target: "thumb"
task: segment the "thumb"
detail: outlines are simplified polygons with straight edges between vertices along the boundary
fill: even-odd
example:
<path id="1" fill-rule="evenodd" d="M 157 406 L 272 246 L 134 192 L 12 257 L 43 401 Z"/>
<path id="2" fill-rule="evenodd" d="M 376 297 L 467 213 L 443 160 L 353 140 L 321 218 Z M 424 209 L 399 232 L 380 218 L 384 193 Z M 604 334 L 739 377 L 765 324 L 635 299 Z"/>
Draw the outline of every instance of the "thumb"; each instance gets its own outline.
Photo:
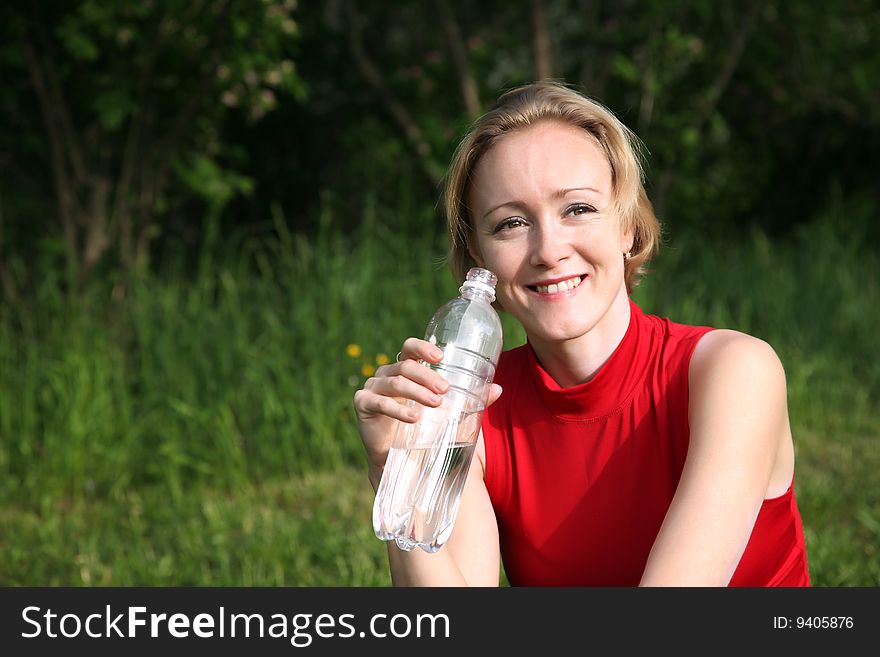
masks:
<path id="1" fill-rule="evenodd" d="M 502 387 L 496 383 L 492 383 L 490 389 L 487 402 L 487 407 L 491 405 L 499 398 L 503 391 Z"/>

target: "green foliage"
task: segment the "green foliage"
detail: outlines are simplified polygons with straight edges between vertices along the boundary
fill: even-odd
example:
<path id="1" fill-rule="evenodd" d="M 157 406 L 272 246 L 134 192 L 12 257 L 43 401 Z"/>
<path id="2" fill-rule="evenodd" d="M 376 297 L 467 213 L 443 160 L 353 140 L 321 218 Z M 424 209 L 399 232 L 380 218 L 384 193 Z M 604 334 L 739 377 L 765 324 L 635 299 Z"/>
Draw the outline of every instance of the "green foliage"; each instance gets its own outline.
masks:
<path id="1" fill-rule="evenodd" d="M 124 188 L 133 217 L 155 213 L 157 225 L 140 228 L 146 238 L 197 233 L 203 227 L 190 217 L 194 206 L 209 205 L 230 222 L 259 222 L 277 202 L 307 231 L 323 189 L 360 200 L 367 191 L 383 203 L 394 204 L 404 179 L 417 203 L 434 203 L 438 189 L 425 173 L 442 171 L 471 118 L 461 89 L 472 79 L 480 109 L 486 109 L 502 90 L 534 79 L 533 26 L 521 3 L 446 3 L 458 38 L 452 38 L 434 3 L 296 3 L 291 0 L 239 3 L 222 0 L 143 2 L 80 0 L 72 3 L 5 3 L 0 10 L 0 61 L 8 81 L 0 106 L 8 120 L 0 129 L 0 181 L 4 228 L 0 254 L 24 253 L 19 270 L 42 257 L 46 232 L 69 243 L 61 229 L 49 136 L 42 112 L 48 106 L 68 111 L 65 130 L 80 142 L 87 183 L 74 186 L 84 225 L 104 190 L 102 177 L 123 171 L 127 139 L 133 135 L 145 178 Z M 836 3 L 662 1 L 638 4 L 542 0 L 551 47 L 552 75 L 603 101 L 637 132 L 648 147 L 648 192 L 667 225 L 729 236 L 748 224 L 776 234 L 822 215 L 838 189 L 844 195 L 872 192 L 871 161 L 880 146 L 880 125 L 874 89 L 880 62 L 876 47 L 880 14 L 870 0 Z M 26 56 L 30 45 L 47 76 L 52 71 L 62 95 L 43 107 L 37 102 Z M 353 55 L 353 12 L 359 16 L 364 50 L 373 78 Z M 123 240 L 117 217 L 106 228 L 108 244 Z M 6 278 L 24 285 L 29 272 Z M 201 240 L 190 237 L 189 248 L 198 248 Z"/>
<path id="2" fill-rule="evenodd" d="M 291 60 L 285 58 L 291 39 L 297 35 L 297 24 L 291 14 L 296 3 L 285 2 L 233 3 L 222 0 L 187 2 L 177 0 L 159 3 L 99 2 L 95 0 L 82 0 L 51 19 L 56 25 L 54 34 L 63 50 L 75 60 L 100 64 L 83 80 L 93 84 L 98 93 L 94 107 L 100 114 L 121 114 L 125 118 L 153 103 L 167 108 L 198 102 L 202 115 L 213 110 L 212 128 L 216 130 L 217 113 L 225 106 L 244 106 L 252 117 L 258 118 L 277 105 L 277 90 L 301 95 L 303 87 Z M 142 88 L 145 83 L 156 86 L 149 96 L 143 96 Z"/>
<path id="3" fill-rule="evenodd" d="M 470 119 L 461 89 L 469 73 L 485 110 L 500 91 L 535 77 L 531 22 L 519 3 L 449 3 L 463 64 L 433 6 L 418 2 L 347 3 L 80 0 L 68 3 L 3 3 L 0 7 L 0 67 L 4 73 L 0 133 L 0 493 L 3 503 L 0 584 L 386 584 L 383 549 L 368 530 L 369 491 L 359 475 L 362 456 L 352 417 L 351 395 L 373 368 L 397 351 L 404 336 L 421 334 L 430 315 L 457 287 L 440 262 L 445 248 L 435 209 L 438 189 L 425 172 L 442 170 Z M 635 297 L 649 310 L 683 321 L 739 328 L 771 342 L 786 367 L 798 462 L 798 490 L 815 584 L 877 585 L 877 422 L 880 373 L 872 346 L 879 321 L 875 161 L 880 141 L 877 95 L 880 13 L 870 0 L 829 3 L 583 2 L 544 0 L 555 75 L 607 104 L 647 144 L 649 194 L 665 223 L 668 245 Z M 67 259 L 100 248 L 106 264 L 78 287 Z M 362 20 L 364 51 L 381 83 L 371 82 L 352 53 L 352 6 Z M 128 269 L 125 253 L 153 244 L 153 266 Z M 523 343 L 523 330 L 504 313 L 506 347 Z"/>
<path id="4" fill-rule="evenodd" d="M 12 212 L 4 213 L 4 238 L 29 254 L 42 250 L 29 229 L 31 223 L 63 240 L 70 273 L 83 278 L 103 259 L 124 269 L 135 269 L 148 260 L 150 242 L 163 231 L 169 218 L 196 200 L 218 211 L 238 194 L 251 194 L 254 180 L 241 171 L 240 147 L 223 139 L 223 129 L 231 114 L 240 115 L 249 126 L 258 123 L 283 101 L 296 102 L 304 97 L 305 87 L 290 56 L 298 32 L 291 1 L 238 3 L 221 0 L 137 2 L 82 0 L 78 2 L 4 6 L 0 15 L 0 36 L 8 46 L 0 50 L 0 62 L 12 80 L 3 107 L 11 118 L 8 126 L 0 127 L 0 141 L 27 145 L 24 153 L 0 161 L 0 170 L 26 182 L 23 194 L 15 184 L 0 182 L 0 199 L 12 198 Z M 39 212 L 25 215 L 18 211 L 28 199 L 39 204 Z M 29 158 L 39 161 L 41 168 L 27 166 Z"/>
<path id="5" fill-rule="evenodd" d="M 287 233 L 282 216 L 276 216 L 277 241 L 267 234 L 231 236 L 217 266 L 204 263 L 201 277 L 187 285 L 173 268 L 169 277 L 145 278 L 115 292 L 125 300 L 113 302 L 108 289 L 97 285 L 86 299 L 66 300 L 50 281 L 40 289 L 40 302 L 25 315 L 10 307 L 3 308 L 1 424 L 4 436 L 20 436 L 13 450 L 6 443 L 0 450 L 4 489 L 27 492 L 35 502 L 48 490 L 62 489 L 76 497 L 88 488 L 115 492 L 133 484 L 163 483 L 179 498 L 190 478 L 206 477 L 220 485 L 234 485 L 252 477 L 297 473 L 359 461 L 360 448 L 351 424 L 351 395 L 378 354 L 396 354 L 401 335 L 420 335 L 434 308 L 454 291 L 455 283 L 437 271 L 438 234 L 432 230 L 407 242 L 398 238 L 369 210 L 357 243 L 333 230 L 334 216 L 328 208 L 321 218 L 323 229 L 314 243 L 302 234 Z M 420 267 L 400 276 L 399 265 L 415 251 L 426 254 Z M 358 343 L 364 358 L 353 359 L 345 353 L 347 344 Z M 370 308 L 383 310 L 366 319 Z"/>
<path id="6" fill-rule="evenodd" d="M 210 203 L 212 207 L 223 208 L 236 194 L 251 194 L 254 184 L 253 179 L 233 172 L 221 169 L 216 162 L 200 154 L 196 154 L 188 161 L 177 161 L 175 168 L 183 183 L 193 192 Z"/>
<path id="7" fill-rule="evenodd" d="M 375 366 L 394 356 L 405 336 L 420 335 L 435 308 L 455 293 L 457 285 L 441 266 L 442 238 L 432 211 L 421 211 L 421 234 L 390 230 L 399 211 L 368 201 L 361 231 L 343 236 L 330 198 L 326 200 L 315 238 L 287 230 L 284 217 L 276 213 L 272 232 L 225 235 L 215 261 L 194 281 L 186 282 L 175 265 L 124 290 L 95 284 L 85 299 L 71 301 L 48 276 L 33 306 L 0 305 L 0 492 L 4 541 L 0 548 L 0 582 L 7 584 L 132 584 L 386 585 L 383 545 L 372 536 L 369 522 L 370 494 L 352 412 L 352 396 Z M 681 321 L 741 329 L 769 341 L 785 364 L 797 458 L 797 492 L 806 530 L 812 577 L 816 585 L 877 585 L 878 430 L 875 410 L 880 402 L 880 369 L 871 349 L 880 306 L 877 253 L 862 239 L 873 217 L 870 204 L 851 203 L 782 241 L 758 231 L 742 242 L 710 242 L 675 233 L 635 298 L 645 309 Z M 522 330 L 504 313 L 506 348 L 522 344 Z"/>
<path id="8" fill-rule="evenodd" d="M 848 192 L 870 191 L 865 164 L 878 145 L 878 104 L 869 83 L 880 71 L 876 48 L 870 49 L 880 27 L 880 14 L 872 3 L 713 3 L 669 1 L 638 4 L 637 11 L 615 2 L 578 3 L 567 0 L 543 1 L 553 46 L 554 75 L 604 102 L 638 133 L 648 148 L 650 197 L 671 226 L 705 229 L 709 211 L 713 231 L 730 234 L 746 223 L 778 231 L 820 215 L 835 183 Z M 467 123 L 460 89 L 460 77 L 447 43 L 433 26 L 438 18 L 413 9 L 418 3 L 399 3 L 385 12 L 368 13 L 364 18 L 374 25 L 371 56 L 430 141 L 433 155 L 443 167 Z M 521 7 L 513 3 L 483 3 L 478 7 L 454 7 L 466 50 L 468 66 L 477 83 L 484 108 L 492 103 L 501 90 L 533 80 L 530 24 Z M 351 124 L 352 133 L 381 112 L 382 106 Z M 377 29 L 388 22 L 392 32 Z M 840 157 L 847 150 L 859 157 Z"/>

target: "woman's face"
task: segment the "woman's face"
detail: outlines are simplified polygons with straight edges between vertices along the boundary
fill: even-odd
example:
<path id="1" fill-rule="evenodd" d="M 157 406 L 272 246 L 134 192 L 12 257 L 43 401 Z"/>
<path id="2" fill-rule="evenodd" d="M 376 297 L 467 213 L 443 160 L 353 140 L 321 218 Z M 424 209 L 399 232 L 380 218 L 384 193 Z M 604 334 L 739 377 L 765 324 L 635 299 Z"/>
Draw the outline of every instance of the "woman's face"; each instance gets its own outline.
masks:
<path id="1" fill-rule="evenodd" d="M 558 342 L 579 338 L 601 323 L 612 307 L 618 310 L 628 304 L 625 286 L 623 254 L 632 247 L 632 232 L 622 232 L 620 219 L 613 207 L 611 167 L 599 144 L 586 132 L 568 124 L 547 121 L 504 135 L 477 163 L 468 199 L 475 228 L 470 250 L 476 262 L 498 275 L 497 295 L 504 308 L 522 323 L 532 341 Z"/>

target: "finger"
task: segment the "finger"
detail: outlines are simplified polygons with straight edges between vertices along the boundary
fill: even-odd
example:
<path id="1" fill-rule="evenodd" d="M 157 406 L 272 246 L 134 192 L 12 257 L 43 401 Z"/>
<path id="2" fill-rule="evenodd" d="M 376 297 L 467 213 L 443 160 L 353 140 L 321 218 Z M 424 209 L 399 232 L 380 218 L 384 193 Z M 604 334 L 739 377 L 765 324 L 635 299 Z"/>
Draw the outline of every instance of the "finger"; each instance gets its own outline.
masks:
<path id="1" fill-rule="evenodd" d="M 427 367 L 421 362 L 413 360 L 407 360 L 399 363 L 399 373 L 403 376 L 415 382 L 440 394 L 446 393 L 449 388 L 449 383 L 445 377 L 439 372 L 431 367 Z"/>
<path id="2" fill-rule="evenodd" d="M 408 359 L 422 360 L 432 363 L 439 363 L 443 357 L 443 351 L 435 345 L 428 341 L 413 337 L 406 339 L 401 350 L 400 355 L 401 360 Z"/>
<path id="3" fill-rule="evenodd" d="M 502 387 L 498 384 L 494 383 L 491 384 L 488 398 L 487 403 L 487 407 L 491 405 L 499 398 L 503 391 Z"/>
<path id="4" fill-rule="evenodd" d="M 419 409 L 409 404 L 399 402 L 395 399 L 386 395 L 382 395 L 366 390 L 359 390 L 355 395 L 355 409 L 360 417 L 383 415 L 398 420 L 409 423 L 414 423 L 419 419 L 420 415 Z"/>
<path id="5" fill-rule="evenodd" d="M 444 386 L 448 390 L 448 385 L 442 377 L 428 368 L 413 362 L 406 369 L 422 370 L 424 372 L 417 372 L 412 376 L 419 376 L 419 381 L 402 374 L 392 376 L 376 377 L 369 384 L 370 391 L 376 394 L 397 398 L 409 399 L 426 406 L 438 407 L 442 402 L 441 390 Z"/>
<path id="6" fill-rule="evenodd" d="M 449 384 L 443 375 L 418 361 L 407 359 L 401 362 L 380 366 L 372 377 L 366 381 L 364 387 L 373 390 L 380 391 L 384 394 L 391 394 L 385 380 L 397 377 L 404 377 L 439 394 L 444 394 L 449 388 Z"/>

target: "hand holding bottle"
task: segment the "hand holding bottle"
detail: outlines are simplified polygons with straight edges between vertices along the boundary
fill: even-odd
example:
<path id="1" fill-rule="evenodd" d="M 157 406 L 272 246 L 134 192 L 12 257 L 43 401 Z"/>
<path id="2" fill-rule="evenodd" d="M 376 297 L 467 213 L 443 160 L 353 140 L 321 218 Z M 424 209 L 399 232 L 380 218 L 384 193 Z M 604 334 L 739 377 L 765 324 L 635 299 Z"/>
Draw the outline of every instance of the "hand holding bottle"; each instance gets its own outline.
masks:
<path id="1" fill-rule="evenodd" d="M 359 431 L 367 456 L 371 483 L 377 488 L 398 421 L 413 423 L 419 419 L 420 413 L 419 405 L 437 407 L 443 402 L 441 396 L 448 388 L 448 384 L 442 375 L 418 362 L 438 363 L 442 360 L 443 352 L 427 341 L 412 337 L 404 342 L 397 362 L 379 367 L 373 376 L 366 381 L 363 388 L 355 393 L 354 402 Z"/>
<path id="2" fill-rule="evenodd" d="M 439 372 L 423 365 L 423 363 L 436 364 L 442 361 L 443 353 L 439 348 L 427 341 L 412 336 L 403 343 L 398 362 L 379 367 L 373 376 L 366 381 L 363 388 L 355 393 L 354 402 L 359 431 L 367 455 L 370 481 L 377 489 L 398 421 L 416 423 L 421 415 L 421 407 L 439 407 L 442 401 L 441 395 L 448 390 L 449 384 Z M 487 405 L 491 405 L 500 396 L 502 389 L 498 384 L 492 384 Z"/>
<path id="3" fill-rule="evenodd" d="M 370 478 L 375 487 L 380 462 L 383 463 L 373 508 L 373 524 L 376 535 L 383 540 L 394 540 L 404 552 L 419 547 L 430 553 L 438 551 L 451 534 L 480 433 L 481 420 L 486 406 L 500 394 L 492 382 L 502 346 L 502 324 L 494 307 L 496 276 L 483 268 L 472 268 L 459 290 L 459 295 L 438 308 L 428 324 L 423 341 L 407 340 L 407 357 L 398 363 L 397 376 L 381 378 L 370 387 L 386 394 L 373 402 L 375 409 L 362 427 L 371 420 L 375 431 L 366 431 L 365 444 L 370 462 Z M 401 420 L 392 426 L 377 417 L 381 414 Z M 423 362 L 414 366 L 411 354 Z"/>

